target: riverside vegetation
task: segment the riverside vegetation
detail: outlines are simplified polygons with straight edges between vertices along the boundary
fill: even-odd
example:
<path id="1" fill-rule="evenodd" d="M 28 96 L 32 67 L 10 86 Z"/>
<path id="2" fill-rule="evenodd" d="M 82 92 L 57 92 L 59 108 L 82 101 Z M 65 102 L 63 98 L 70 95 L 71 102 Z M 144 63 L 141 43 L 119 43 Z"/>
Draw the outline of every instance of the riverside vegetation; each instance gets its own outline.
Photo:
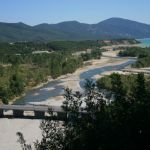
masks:
<path id="1" fill-rule="evenodd" d="M 0 99 L 2 102 L 7 104 L 12 99 L 17 96 L 20 96 L 26 89 L 34 86 L 42 82 L 46 82 L 48 76 L 55 78 L 59 77 L 60 75 L 64 75 L 68 73 L 72 73 L 78 68 L 82 66 L 84 61 L 94 58 L 95 59 L 100 59 L 101 53 L 100 47 L 103 45 L 96 41 L 81 41 L 77 42 L 73 41 L 55 41 L 57 42 L 41 43 L 24 42 L 18 43 L 0 43 Z M 79 51 L 87 50 L 89 48 L 92 50 L 91 53 L 86 53 L 79 56 L 72 55 L 72 53 Z M 38 53 L 34 54 L 33 52 L 37 52 L 46 51 L 49 53 Z"/>
<path id="2" fill-rule="evenodd" d="M 150 150 L 150 141 L 149 143 L 150 136 L 150 95 L 149 78 L 145 77 L 144 78 L 144 74 L 132 75 L 120 75 L 115 73 L 111 75 L 97 80 L 97 87 L 93 81 L 87 80 L 87 83 L 85 85 L 85 92 L 84 96 L 78 91 L 74 93 L 71 89 L 66 89 L 64 97 L 66 99 L 62 106 L 67 115 L 68 116 L 64 122 L 57 121 L 51 120 L 42 120 L 40 127 L 42 131 L 42 139 L 35 142 L 33 147 L 37 150 L 111 150 Z M 18 141 L 21 145 L 22 149 L 26 150 L 30 150 L 32 149 L 31 145 L 27 144 L 22 134 L 23 133 L 18 132 L 17 135 L 19 137 Z M 104 90 L 113 95 L 113 101 L 106 97 L 108 95 L 102 94 Z M 82 107 L 82 103 L 86 104 Z M 51 111 L 49 113 L 53 115 Z"/>
<path id="3" fill-rule="evenodd" d="M 125 56 L 138 57 L 138 58 L 137 62 L 132 66 L 135 67 L 139 68 L 142 67 L 150 67 L 150 48 L 146 47 L 148 48 L 135 47 L 133 48 L 128 48 L 125 50 L 120 52 L 119 55 L 119 56 L 123 56 L 123 57 Z"/>

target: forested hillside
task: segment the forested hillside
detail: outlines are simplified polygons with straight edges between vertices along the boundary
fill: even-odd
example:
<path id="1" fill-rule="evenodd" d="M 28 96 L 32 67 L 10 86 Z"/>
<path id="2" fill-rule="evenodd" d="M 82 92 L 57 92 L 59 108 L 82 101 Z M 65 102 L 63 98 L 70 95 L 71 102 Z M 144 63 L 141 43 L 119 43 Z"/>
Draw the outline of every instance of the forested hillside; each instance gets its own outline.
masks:
<path id="1" fill-rule="evenodd" d="M 44 41 L 66 40 L 91 40 L 104 39 L 135 38 L 143 38 L 150 37 L 150 25 L 130 20 L 119 18 L 111 18 L 100 22 L 96 24 L 90 24 L 82 23 L 75 21 L 69 21 L 63 22 L 56 24 L 45 24 L 47 23 L 37 25 L 35 26 L 30 26 L 20 22 L 18 23 L 0 23 L 0 42 L 7 42 L 36 41 Z"/>

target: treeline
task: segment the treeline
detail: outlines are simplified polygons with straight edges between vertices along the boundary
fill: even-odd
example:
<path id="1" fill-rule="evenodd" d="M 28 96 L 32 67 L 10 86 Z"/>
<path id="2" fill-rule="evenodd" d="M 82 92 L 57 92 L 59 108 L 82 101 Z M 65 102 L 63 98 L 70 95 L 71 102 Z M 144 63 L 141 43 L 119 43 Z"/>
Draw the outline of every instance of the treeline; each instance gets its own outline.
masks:
<path id="1" fill-rule="evenodd" d="M 94 48 L 103 46 L 103 44 L 101 44 L 97 41 L 52 41 L 47 43 L 29 42 L 25 42 L 7 43 L 0 43 L 0 55 L 2 56 L 8 54 L 30 54 L 34 51 L 67 51 L 81 51 L 85 50 L 89 48 Z"/>
<path id="2" fill-rule="evenodd" d="M 137 41 L 133 39 L 117 39 L 115 40 L 109 40 L 111 41 L 105 40 L 107 41 L 102 40 L 92 41 L 89 40 L 85 41 L 53 41 L 45 43 L 39 42 L 25 42 L 7 43 L 0 43 L 0 56 L 11 54 L 30 54 L 35 51 L 50 51 L 48 52 L 55 51 L 70 51 L 74 52 L 79 51 L 83 51 L 87 49 L 92 49 L 101 48 L 99 47 L 115 44 L 125 44 L 127 43 L 132 44 L 137 43 Z"/>
<path id="3" fill-rule="evenodd" d="M 97 81 L 97 86 L 98 88 L 103 90 L 103 91 L 106 95 L 106 96 L 110 98 L 114 96 L 112 95 L 117 92 L 117 93 L 121 92 L 124 96 L 128 97 L 132 97 L 136 88 L 137 85 L 135 84 L 138 76 L 140 75 L 133 75 L 135 74 L 127 75 L 121 75 L 114 73 L 109 76 L 107 76 L 103 77 L 98 80 Z M 150 77 L 148 76 L 147 76 L 143 79 L 145 80 L 144 87 L 145 85 L 145 90 L 150 93 Z M 121 87 L 118 86 L 121 85 L 123 86 Z M 119 88 L 117 90 L 117 87 L 119 87 Z M 143 88 L 142 85 L 141 88 Z M 141 90 L 142 92 L 142 89 Z"/>
<path id="4" fill-rule="evenodd" d="M 66 117 L 64 118 L 64 122 L 59 121 L 50 119 L 44 120 L 41 123 L 40 127 L 42 131 L 42 139 L 34 143 L 34 149 L 39 150 L 47 149 L 58 150 L 124 150 L 149 150 L 150 146 L 150 141 L 149 143 L 150 135 L 150 89 L 147 83 L 149 79 L 142 74 L 127 76 L 117 74 L 113 74 L 107 77 L 110 81 L 111 85 L 109 87 L 114 96 L 113 102 L 108 98 L 103 97 L 106 96 L 102 92 L 104 88 L 106 88 L 105 82 L 97 88 L 94 82 L 87 80 L 87 83 L 85 85 L 85 94 L 83 95 L 79 92 L 73 92 L 69 89 L 66 90 L 64 95 L 66 99 L 63 104 L 64 113 L 66 113 Z M 22 133 L 16 133 L 19 137 L 19 141 L 23 149 L 32 150 L 31 145 L 28 145 L 24 139 Z M 130 95 L 127 96 L 124 89 L 127 85 L 131 86 L 131 81 L 132 81 L 134 89 L 130 90 Z M 54 118 L 56 117 L 50 110 L 49 112 Z M 105 77 L 99 80 L 102 81 Z M 126 80 L 129 78 L 130 80 Z M 123 82 L 126 81 L 127 83 Z"/>
<path id="5" fill-rule="evenodd" d="M 134 57 L 138 57 L 138 59 L 136 63 L 131 66 L 135 67 L 139 67 L 137 68 L 144 67 L 150 67 L 150 48 L 145 48 L 135 47 L 133 48 L 128 48 L 124 51 L 121 51 L 119 54 L 119 56 L 123 56 L 121 57 L 127 56 Z"/>
<path id="6" fill-rule="evenodd" d="M 15 96 L 19 96 L 25 89 L 25 87 L 32 86 L 47 80 L 47 77 L 50 76 L 53 78 L 56 78 L 60 76 L 68 73 L 72 73 L 78 68 L 82 66 L 83 61 L 81 57 L 77 57 L 70 54 L 72 53 L 54 52 L 56 53 L 46 54 L 26 55 L 20 55 L 18 56 L 14 55 L 10 56 L 4 60 L 2 61 L 6 63 L 7 64 L 0 65 L 0 96 L 1 100 L 5 103 L 8 103 L 9 99 L 10 99 Z"/>
<path id="7" fill-rule="evenodd" d="M 55 50 L 70 51 L 74 52 L 79 51 L 83 51 L 89 49 L 101 48 L 99 47 L 106 45 L 101 43 L 100 43 L 97 41 L 93 41 L 87 40 L 89 41 L 53 41 L 48 43 L 49 47 L 51 47 L 51 49 Z"/>
<path id="8" fill-rule="evenodd" d="M 149 55 L 150 55 L 150 48 L 135 47 L 130 47 L 132 48 L 126 48 L 126 50 L 122 51 L 120 51 L 119 56 L 125 57 L 124 56 L 139 57 L 145 57 Z"/>
<path id="9" fill-rule="evenodd" d="M 102 54 L 102 51 L 100 49 L 96 48 L 97 49 L 92 49 L 90 53 L 82 53 L 81 56 L 83 60 L 83 61 L 87 61 L 91 59 L 100 59 Z"/>

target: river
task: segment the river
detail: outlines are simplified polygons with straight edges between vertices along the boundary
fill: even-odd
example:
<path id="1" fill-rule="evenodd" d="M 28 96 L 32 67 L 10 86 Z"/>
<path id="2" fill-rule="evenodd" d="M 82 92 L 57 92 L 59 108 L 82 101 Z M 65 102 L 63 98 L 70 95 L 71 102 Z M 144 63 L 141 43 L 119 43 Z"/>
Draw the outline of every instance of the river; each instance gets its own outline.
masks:
<path id="1" fill-rule="evenodd" d="M 17 100 L 14 104 L 27 104 L 41 102 L 56 96 L 62 95 L 63 94 L 64 86 L 61 85 L 61 84 L 63 81 L 59 79 L 52 81 L 42 87 L 35 89 L 32 90 L 26 93 L 25 96 L 24 96 Z M 98 74 L 100 74 L 109 71 L 118 71 L 123 69 L 131 64 L 133 64 L 135 61 L 135 59 L 130 59 L 126 62 L 118 65 L 106 66 L 93 69 L 89 69 L 89 70 L 84 72 L 80 74 L 79 79 L 79 84 L 82 89 L 85 81 L 85 79 L 90 79 L 94 76 Z"/>
<path id="2" fill-rule="evenodd" d="M 150 47 L 150 38 L 146 38 L 142 39 L 136 39 L 141 42 L 140 45 L 142 47 Z"/>

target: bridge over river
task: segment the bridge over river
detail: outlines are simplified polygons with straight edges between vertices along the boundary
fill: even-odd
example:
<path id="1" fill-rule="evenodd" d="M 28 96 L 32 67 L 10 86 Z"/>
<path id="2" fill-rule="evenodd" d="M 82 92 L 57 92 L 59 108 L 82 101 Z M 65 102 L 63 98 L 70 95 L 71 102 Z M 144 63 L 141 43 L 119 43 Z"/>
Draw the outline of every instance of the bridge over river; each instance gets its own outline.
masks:
<path id="1" fill-rule="evenodd" d="M 18 118 L 26 118 L 39 119 L 39 118 L 43 119 L 47 117 L 52 117 L 48 114 L 48 110 L 51 109 L 52 113 L 56 114 L 55 115 L 55 119 L 62 120 L 64 120 L 66 116 L 66 114 L 63 110 L 62 107 L 58 106 L 48 106 L 40 105 L 42 106 L 38 105 L 1 105 L 0 108 L 0 116 L 1 118 L 5 117 Z"/>

